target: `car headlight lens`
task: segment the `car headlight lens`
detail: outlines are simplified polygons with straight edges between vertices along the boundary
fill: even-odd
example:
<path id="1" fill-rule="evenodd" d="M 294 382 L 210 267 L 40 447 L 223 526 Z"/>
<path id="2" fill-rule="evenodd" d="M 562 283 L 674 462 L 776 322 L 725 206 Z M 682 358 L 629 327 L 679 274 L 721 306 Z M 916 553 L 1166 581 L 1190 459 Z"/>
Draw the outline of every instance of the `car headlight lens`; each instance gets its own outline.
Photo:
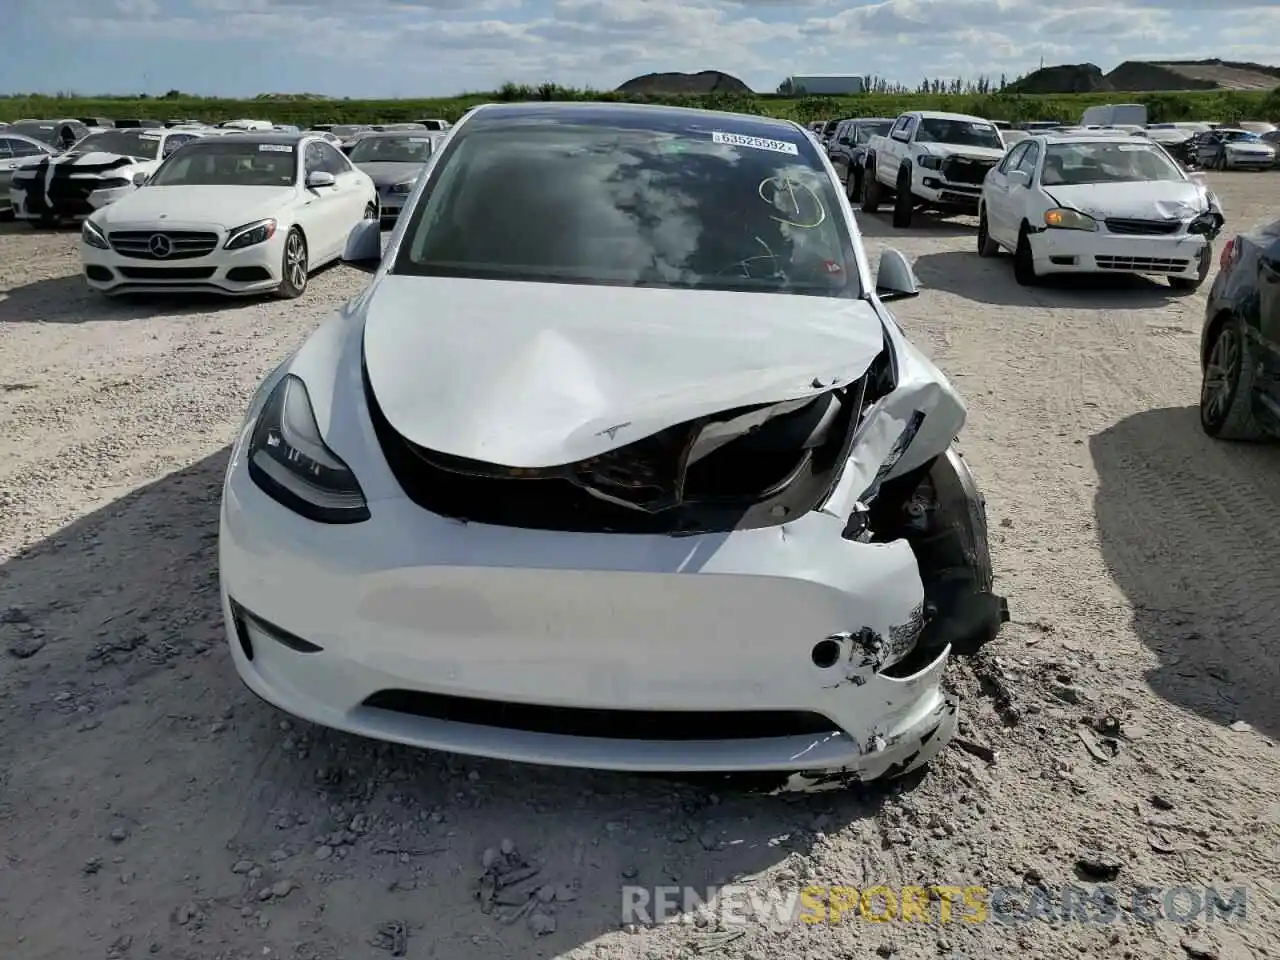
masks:
<path id="1" fill-rule="evenodd" d="M 86 219 L 82 225 L 81 238 L 87 245 L 98 249 L 109 250 L 110 246 L 105 235 L 102 230 L 91 221 Z"/>
<path id="2" fill-rule="evenodd" d="M 257 420 L 246 451 L 247 466 L 250 477 L 262 491 L 284 506 L 311 520 L 330 524 L 363 522 L 370 517 L 366 499 L 354 475 L 344 462 L 326 446 L 320 434 L 305 385 L 301 379 L 291 374 L 285 376 L 270 394 Z"/>
<path id="3" fill-rule="evenodd" d="M 941 158 L 934 156 L 920 156 L 916 162 L 921 168 L 933 170 L 940 170 L 942 161 Z"/>
<path id="4" fill-rule="evenodd" d="M 1098 223 L 1095 219 L 1077 211 L 1063 208 L 1054 208 L 1047 211 L 1044 216 L 1044 225 L 1049 228 L 1090 231 L 1098 231 Z"/>
<path id="5" fill-rule="evenodd" d="M 273 236 L 276 230 L 277 222 L 273 219 L 265 219 L 238 227 L 232 230 L 224 246 L 227 250 L 240 249 L 265 242 Z"/>
<path id="6" fill-rule="evenodd" d="M 410 193 L 413 187 L 413 181 L 405 181 L 394 185 L 391 189 L 391 192 L 398 195 L 406 195 Z"/>

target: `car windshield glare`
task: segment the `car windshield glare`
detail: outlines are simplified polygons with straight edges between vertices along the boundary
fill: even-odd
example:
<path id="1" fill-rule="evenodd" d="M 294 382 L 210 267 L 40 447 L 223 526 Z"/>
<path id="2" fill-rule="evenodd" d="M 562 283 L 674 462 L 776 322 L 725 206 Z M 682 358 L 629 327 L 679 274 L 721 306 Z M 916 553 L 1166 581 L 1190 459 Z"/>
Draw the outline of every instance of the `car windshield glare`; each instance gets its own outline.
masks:
<path id="1" fill-rule="evenodd" d="M 150 181 L 151 186 L 235 185 L 247 186 L 286 187 L 294 185 L 297 173 L 297 154 L 295 144 L 270 142 L 229 143 L 223 139 L 191 144 L 177 152 L 162 165 Z"/>
<path id="2" fill-rule="evenodd" d="M 359 140 L 352 148 L 348 156 L 353 163 L 389 162 L 394 163 L 425 163 L 431 155 L 432 142 L 428 136 L 417 136 L 391 137 L 369 137 Z"/>
<path id="3" fill-rule="evenodd" d="M 602 122 L 482 122 L 458 134 L 437 165 L 408 226 L 393 272 L 416 275 L 505 279 L 527 281 L 772 292 L 845 297 L 860 296 L 855 255 L 838 196 L 811 140 L 780 127 L 774 139 L 715 132 L 706 128 L 639 128 L 612 119 Z"/>
<path id="4" fill-rule="evenodd" d="M 1105 143 L 1088 143 L 1052 144 L 1047 147 L 1041 181 L 1043 186 L 1152 181 L 1180 181 L 1184 179 L 1178 167 L 1157 146 L 1137 143 Z"/>
<path id="5" fill-rule="evenodd" d="M 915 138 L 917 142 L 930 143 L 939 143 L 962 146 L 981 147 L 1002 150 L 1004 146 L 999 134 L 995 127 L 987 123 L 975 121 L 926 117 L 921 122 Z"/>
<path id="6" fill-rule="evenodd" d="M 74 148 L 77 152 L 91 152 L 113 154 L 149 160 L 155 160 L 159 155 L 159 150 L 162 139 L 161 134 L 140 130 L 113 130 L 90 135 L 79 141 Z"/>

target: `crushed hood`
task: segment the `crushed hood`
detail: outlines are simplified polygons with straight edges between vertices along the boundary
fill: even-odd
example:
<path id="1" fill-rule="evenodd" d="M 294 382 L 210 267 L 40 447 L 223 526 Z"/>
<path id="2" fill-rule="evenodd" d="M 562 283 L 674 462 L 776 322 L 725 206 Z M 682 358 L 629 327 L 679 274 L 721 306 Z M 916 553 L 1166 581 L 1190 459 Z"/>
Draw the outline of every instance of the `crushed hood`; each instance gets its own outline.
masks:
<path id="1" fill-rule="evenodd" d="M 1047 186 L 1044 191 L 1060 206 L 1070 208 L 1095 218 L 1117 217 L 1143 219 L 1186 219 L 1208 211 L 1210 204 L 1205 188 L 1196 183 L 1188 181 L 1149 181 L 1137 182 Z"/>
<path id="2" fill-rule="evenodd" d="M 512 467 L 549 467 L 572 463 L 610 451 L 689 420 L 739 407 L 810 397 L 857 380 L 885 346 L 880 318 L 867 301 L 774 294 L 651 289 L 387 275 L 370 292 L 365 307 L 364 350 L 369 383 L 384 417 L 397 432 L 417 445 L 443 454 Z"/>

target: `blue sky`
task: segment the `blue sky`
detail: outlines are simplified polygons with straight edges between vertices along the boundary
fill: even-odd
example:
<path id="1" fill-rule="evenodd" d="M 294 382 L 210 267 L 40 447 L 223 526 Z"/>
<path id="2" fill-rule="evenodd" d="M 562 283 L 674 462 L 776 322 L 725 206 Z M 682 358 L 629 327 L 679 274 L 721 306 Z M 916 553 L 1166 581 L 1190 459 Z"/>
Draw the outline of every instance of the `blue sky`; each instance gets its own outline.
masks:
<path id="1" fill-rule="evenodd" d="M 241 97 L 264 92 L 308 92 L 355 97 L 444 96 L 468 90 L 490 90 L 507 80 L 609 88 L 634 75 L 651 71 L 719 69 L 738 75 L 755 89 L 770 90 L 789 72 L 874 73 L 915 85 L 925 73 L 936 77 L 1017 74 L 1047 63 L 1093 61 L 1106 70 L 1125 59 L 1217 57 L 1280 63 L 1280 4 L 1275 0 L 1122 0 L 1056 5 L 1033 0 L 680 0 L 5 0 L 5 55 L 0 58 L 0 92 L 161 93 L 170 90 Z"/>

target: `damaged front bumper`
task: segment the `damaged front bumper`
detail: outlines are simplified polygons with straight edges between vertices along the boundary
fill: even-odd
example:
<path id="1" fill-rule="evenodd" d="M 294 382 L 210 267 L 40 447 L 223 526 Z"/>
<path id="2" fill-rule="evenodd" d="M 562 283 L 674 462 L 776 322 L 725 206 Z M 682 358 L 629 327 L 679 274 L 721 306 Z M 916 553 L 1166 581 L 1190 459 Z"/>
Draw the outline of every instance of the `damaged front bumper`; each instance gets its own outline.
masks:
<path id="1" fill-rule="evenodd" d="M 787 782 L 796 790 L 905 772 L 930 760 L 954 731 L 955 709 L 940 690 L 947 649 L 902 677 L 892 671 L 924 627 L 925 594 L 912 548 L 905 540 L 867 544 L 843 538 L 844 520 L 815 512 L 787 525 L 685 538 L 562 533 L 459 523 L 428 514 L 406 500 L 371 503 L 373 520 L 344 528 L 325 527 L 268 504 L 240 464 L 232 466 L 224 496 L 220 550 L 223 600 L 234 662 L 245 684 L 267 701 L 310 721 L 362 735 L 426 748 L 526 762 L 629 771 L 804 771 Z"/>

